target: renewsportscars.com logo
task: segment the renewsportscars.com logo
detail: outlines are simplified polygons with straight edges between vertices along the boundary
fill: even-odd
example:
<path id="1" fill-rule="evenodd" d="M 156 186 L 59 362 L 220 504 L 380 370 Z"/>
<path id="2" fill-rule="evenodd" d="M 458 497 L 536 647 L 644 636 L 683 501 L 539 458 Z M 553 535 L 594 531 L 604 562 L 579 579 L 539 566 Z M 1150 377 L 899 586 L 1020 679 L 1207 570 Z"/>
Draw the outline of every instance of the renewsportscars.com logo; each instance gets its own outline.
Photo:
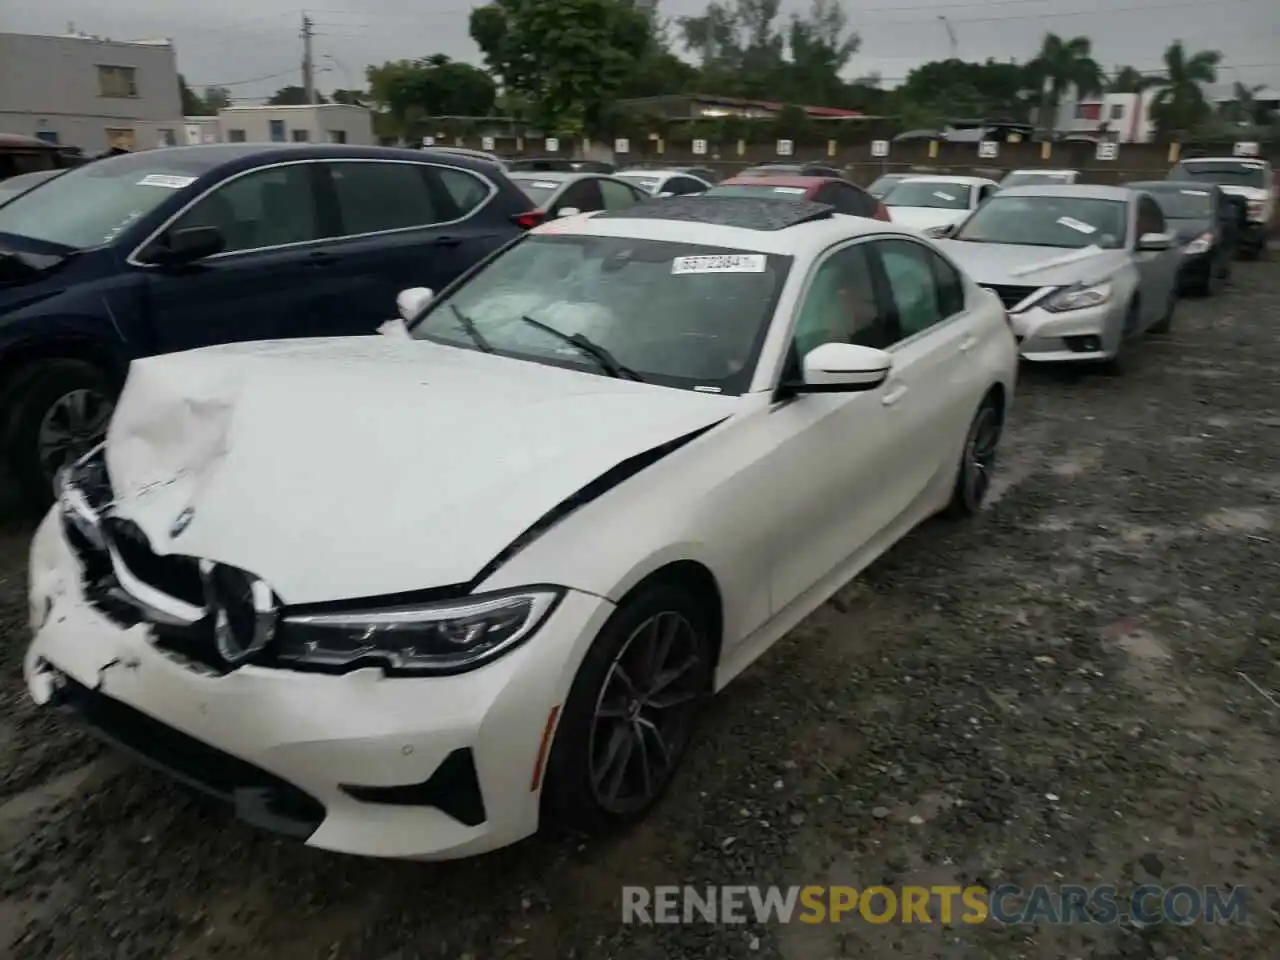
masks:
<path id="1" fill-rule="evenodd" d="M 1123 895 L 1115 885 L 1083 886 L 1073 885 L 1021 887 L 1010 884 L 993 887 L 948 885 L 856 888 L 852 886 L 693 886 L 622 887 L 622 922 L 647 924 L 834 923 L 857 919 L 873 924 L 904 923 L 980 924 L 990 922 L 1008 925 L 1037 924 L 1109 924 L 1124 922 L 1140 925 L 1245 922 L 1248 916 L 1248 888 L 1142 885 Z"/>

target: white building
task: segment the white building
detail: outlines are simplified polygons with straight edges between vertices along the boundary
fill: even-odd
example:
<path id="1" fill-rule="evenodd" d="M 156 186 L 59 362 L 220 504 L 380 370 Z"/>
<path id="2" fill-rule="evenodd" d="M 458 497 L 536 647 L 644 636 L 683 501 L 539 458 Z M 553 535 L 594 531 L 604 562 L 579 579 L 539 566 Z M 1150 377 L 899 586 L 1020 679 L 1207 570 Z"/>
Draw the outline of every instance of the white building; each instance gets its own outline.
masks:
<path id="1" fill-rule="evenodd" d="M 182 146 L 222 142 L 217 116 L 190 116 L 168 120 L 139 122 L 136 126 L 135 149 L 146 149 L 173 146 Z"/>
<path id="2" fill-rule="evenodd" d="M 1140 93 L 1107 93 L 1079 98 L 1074 91 L 1069 91 L 1058 107 L 1055 131 L 1060 134 L 1098 136 L 1124 143 L 1151 142 L 1156 131 L 1150 115 L 1150 107 L 1155 91 Z"/>
<path id="3" fill-rule="evenodd" d="M 169 40 L 115 41 L 77 34 L 58 37 L 0 33 L 0 132 L 21 134 L 95 153 L 113 145 L 133 150 L 137 144 L 139 129 L 153 123 L 181 119 L 182 109 L 174 47 Z"/>
<path id="4" fill-rule="evenodd" d="M 375 145 L 372 112 L 366 107 L 341 104 L 287 105 L 283 106 L 250 106 L 228 107 L 218 113 L 219 138 L 226 142 L 285 142 L 346 143 L 360 145 Z"/>

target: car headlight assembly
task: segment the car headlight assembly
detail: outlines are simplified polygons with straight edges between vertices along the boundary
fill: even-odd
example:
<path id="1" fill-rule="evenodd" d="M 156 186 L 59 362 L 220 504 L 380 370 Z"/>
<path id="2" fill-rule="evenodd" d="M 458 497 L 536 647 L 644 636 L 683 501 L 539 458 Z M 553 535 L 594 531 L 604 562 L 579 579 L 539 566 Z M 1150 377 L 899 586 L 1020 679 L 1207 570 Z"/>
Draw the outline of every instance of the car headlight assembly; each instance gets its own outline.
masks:
<path id="1" fill-rule="evenodd" d="M 1256 220 L 1261 220 L 1265 207 L 1265 201 L 1260 199 L 1247 200 L 1247 212 L 1249 217 Z"/>
<path id="2" fill-rule="evenodd" d="M 467 597 L 456 600 L 376 609 L 310 614 L 285 612 L 277 632 L 275 657 L 281 667 L 331 673 L 344 673 L 364 667 L 381 667 L 388 675 L 444 675 L 465 672 L 496 659 L 523 643 L 543 624 L 563 595 L 563 589 L 549 586 L 537 586 L 519 590 Z"/>
<path id="3" fill-rule="evenodd" d="M 1206 253 L 1212 248 L 1215 242 L 1215 236 L 1210 232 L 1204 232 L 1189 242 L 1184 249 L 1184 254 L 1191 256 Z"/>
<path id="4" fill-rule="evenodd" d="M 1095 284 L 1069 287 L 1049 296 L 1041 305 L 1044 309 L 1054 312 L 1066 312 L 1094 307 L 1107 303 L 1112 296 L 1112 288 L 1109 281 Z"/>

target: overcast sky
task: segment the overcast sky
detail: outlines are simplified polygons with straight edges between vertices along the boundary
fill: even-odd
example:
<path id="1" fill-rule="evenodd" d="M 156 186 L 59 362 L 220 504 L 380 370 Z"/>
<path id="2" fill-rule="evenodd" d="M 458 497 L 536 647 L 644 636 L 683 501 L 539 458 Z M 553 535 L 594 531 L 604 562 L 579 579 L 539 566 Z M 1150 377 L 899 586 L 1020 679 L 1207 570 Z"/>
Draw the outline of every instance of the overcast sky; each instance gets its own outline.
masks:
<path id="1" fill-rule="evenodd" d="M 1159 67 L 1162 51 L 1174 38 L 1183 38 L 1192 49 L 1217 48 L 1225 57 L 1219 80 L 1280 86 L 1280 4 L 1272 0 L 904 0 L 845 0 L 844 6 L 864 43 L 849 71 L 857 76 L 878 71 L 890 85 L 920 62 L 948 57 L 951 48 L 943 13 L 955 32 L 957 54 L 964 59 L 1027 59 L 1046 31 L 1092 37 L 1095 55 L 1108 70 L 1121 63 L 1152 71 Z M 77 30 L 114 39 L 169 37 L 176 42 L 179 67 L 193 87 L 226 84 L 237 98 L 263 98 L 282 85 L 300 82 L 302 8 L 292 0 L 41 0 L 29 3 L 0 3 L 0 32 L 60 34 L 73 22 Z M 391 59 L 420 57 L 439 52 L 478 64 L 479 54 L 468 35 L 468 13 L 475 4 L 460 0 L 317 0 L 307 9 L 315 24 L 319 89 L 363 86 L 364 65 Z M 705 0 L 661 0 L 667 17 L 699 13 Z M 809 0 L 784 0 L 784 13 L 806 8 Z"/>

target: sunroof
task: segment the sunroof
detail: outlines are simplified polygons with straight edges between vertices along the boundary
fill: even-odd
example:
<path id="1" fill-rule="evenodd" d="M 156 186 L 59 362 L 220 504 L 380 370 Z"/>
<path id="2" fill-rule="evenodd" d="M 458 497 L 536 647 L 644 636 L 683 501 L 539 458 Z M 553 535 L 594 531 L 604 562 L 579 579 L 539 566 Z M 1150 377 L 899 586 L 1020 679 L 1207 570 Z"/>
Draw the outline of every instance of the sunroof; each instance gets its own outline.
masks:
<path id="1" fill-rule="evenodd" d="M 831 206 L 806 200 L 769 197 L 714 196 L 682 196 L 655 200 L 624 208 L 604 211 L 595 215 L 594 219 L 654 219 L 700 223 L 765 231 L 774 231 L 809 222 L 830 218 L 834 211 Z"/>

